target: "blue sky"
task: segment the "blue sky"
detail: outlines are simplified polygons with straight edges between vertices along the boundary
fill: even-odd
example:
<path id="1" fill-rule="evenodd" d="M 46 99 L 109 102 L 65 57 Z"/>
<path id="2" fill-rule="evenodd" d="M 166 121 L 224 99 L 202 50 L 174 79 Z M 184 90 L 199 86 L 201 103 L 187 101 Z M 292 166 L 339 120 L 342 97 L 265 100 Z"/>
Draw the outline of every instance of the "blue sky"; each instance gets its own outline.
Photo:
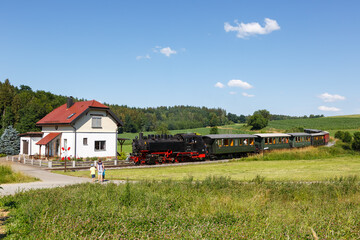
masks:
<path id="1" fill-rule="evenodd" d="M 138 107 L 149 107 L 183 105 L 219 107 L 236 114 L 250 114 L 259 109 L 266 109 L 273 113 L 299 116 L 313 114 L 335 115 L 360 114 L 360 43 L 360 1 L 160 1 L 14 1 L 0 1 L 0 81 L 7 79 L 14 85 L 28 85 L 34 90 L 44 90 L 59 94 L 97 100 L 108 103 Z"/>

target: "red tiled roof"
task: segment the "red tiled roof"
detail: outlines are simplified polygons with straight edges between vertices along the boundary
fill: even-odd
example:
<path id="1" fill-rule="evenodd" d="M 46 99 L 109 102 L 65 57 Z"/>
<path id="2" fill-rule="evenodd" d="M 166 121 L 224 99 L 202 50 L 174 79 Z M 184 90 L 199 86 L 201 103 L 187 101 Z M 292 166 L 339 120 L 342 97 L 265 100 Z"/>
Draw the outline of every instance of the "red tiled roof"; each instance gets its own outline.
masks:
<path id="1" fill-rule="evenodd" d="M 59 135 L 62 133 L 50 133 L 47 135 L 35 144 L 38 145 L 45 145 L 47 144 Z"/>
<path id="2" fill-rule="evenodd" d="M 89 108 L 94 108 L 109 109 L 109 107 L 94 100 L 90 101 L 76 102 L 69 108 L 67 108 L 67 104 L 64 104 L 54 110 L 48 114 L 43 118 L 37 122 L 37 125 L 58 124 L 69 124 L 71 123 L 84 112 Z"/>

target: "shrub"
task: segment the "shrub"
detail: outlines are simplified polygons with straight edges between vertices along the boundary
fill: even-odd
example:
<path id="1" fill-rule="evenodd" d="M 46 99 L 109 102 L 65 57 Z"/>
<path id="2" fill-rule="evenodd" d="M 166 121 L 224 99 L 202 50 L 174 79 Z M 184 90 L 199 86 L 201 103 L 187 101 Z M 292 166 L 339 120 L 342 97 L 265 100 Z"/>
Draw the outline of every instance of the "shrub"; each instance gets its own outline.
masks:
<path id="1" fill-rule="evenodd" d="M 217 126 L 213 126 L 215 127 L 211 127 L 210 132 L 210 134 L 218 134 L 219 133 L 218 128 Z"/>
<path id="2" fill-rule="evenodd" d="M 121 152 L 119 156 L 117 156 L 117 159 L 120 160 L 124 160 L 128 157 L 127 156 L 125 152 Z"/>
<path id="3" fill-rule="evenodd" d="M 360 132 L 355 132 L 354 135 L 354 140 L 352 144 L 352 149 L 355 150 L 360 151 Z"/>
<path id="4" fill-rule="evenodd" d="M 334 136 L 335 136 L 335 138 L 342 140 L 344 135 L 344 131 L 337 131 Z"/>
<path id="5" fill-rule="evenodd" d="M 345 131 L 343 136 L 342 141 L 346 143 L 350 143 L 352 140 L 352 135 L 347 131 Z"/>

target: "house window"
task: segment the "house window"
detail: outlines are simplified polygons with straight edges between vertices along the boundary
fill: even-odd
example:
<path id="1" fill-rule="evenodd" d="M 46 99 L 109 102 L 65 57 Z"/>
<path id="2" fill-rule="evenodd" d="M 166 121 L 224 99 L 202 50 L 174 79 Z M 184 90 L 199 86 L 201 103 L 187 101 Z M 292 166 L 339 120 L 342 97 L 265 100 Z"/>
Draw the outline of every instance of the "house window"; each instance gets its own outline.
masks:
<path id="1" fill-rule="evenodd" d="M 83 138 L 83 145 L 88 145 L 88 139 L 87 138 Z"/>
<path id="2" fill-rule="evenodd" d="M 99 128 L 103 127 L 101 125 L 101 117 L 99 116 L 93 116 L 92 119 L 92 128 Z"/>
<path id="3" fill-rule="evenodd" d="M 95 151 L 105 151 L 106 149 L 106 141 L 95 141 Z"/>
<path id="4" fill-rule="evenodd" d="M 64 139 L 64 148 L 67 149 L 67 139 Z"/>

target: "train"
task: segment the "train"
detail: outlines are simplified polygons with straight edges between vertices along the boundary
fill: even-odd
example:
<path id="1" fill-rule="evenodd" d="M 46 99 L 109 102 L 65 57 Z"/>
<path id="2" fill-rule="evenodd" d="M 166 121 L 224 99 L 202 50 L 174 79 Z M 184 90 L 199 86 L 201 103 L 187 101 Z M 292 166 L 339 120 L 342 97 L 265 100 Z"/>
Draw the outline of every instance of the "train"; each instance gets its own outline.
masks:
<path id="1" fill-rule="evenodd" d="M 156 164 L 211 160 L 236 158 L 245 157 L 251 154 L 257 154 L 266 150 L 283 149 L 300 148 L 310 146 L 319 146 L 328 144 L 329 140 L 329 132 L 315 129 L 305 129 L 304 132 L 290 133 L 271 133 L 247 134 L 220 134 L 200 135 L 193 133 L 184 133 L 172 135 L 165 134 L 159 135 L 149 135 L 145 136 L 141 133 L 133 139 L 132 146 L 133 149 L 129 159 L 137 165 L 144 164 Z"/>

